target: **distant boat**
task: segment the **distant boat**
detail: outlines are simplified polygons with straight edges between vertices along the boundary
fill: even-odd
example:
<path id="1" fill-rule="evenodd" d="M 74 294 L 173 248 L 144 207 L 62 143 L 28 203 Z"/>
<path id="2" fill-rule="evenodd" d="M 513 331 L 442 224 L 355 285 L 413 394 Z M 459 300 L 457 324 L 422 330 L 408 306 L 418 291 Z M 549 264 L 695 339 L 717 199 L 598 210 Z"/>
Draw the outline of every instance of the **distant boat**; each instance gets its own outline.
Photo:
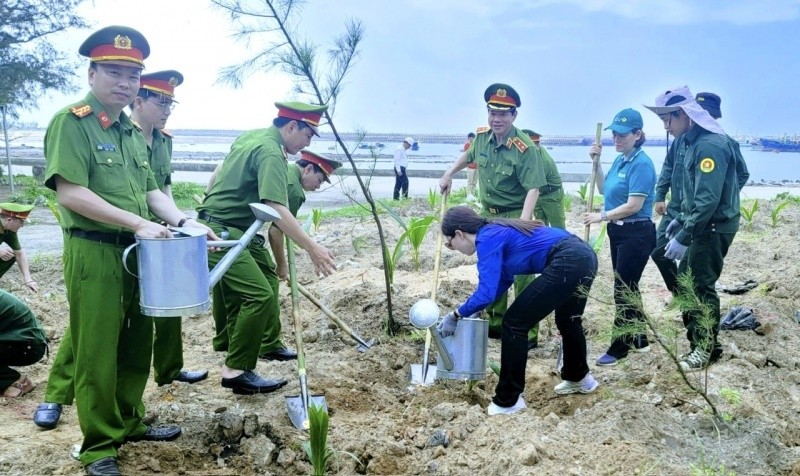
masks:
<path id="1" fill-rule="evenodd" d="M 796 136 L 792 137 L 785 136 L 785 137 L 778 139 L 759 138 L 757 141 L 757 145 L 764 151 L 784 152 L 800 152 L 800 137 Z"/>

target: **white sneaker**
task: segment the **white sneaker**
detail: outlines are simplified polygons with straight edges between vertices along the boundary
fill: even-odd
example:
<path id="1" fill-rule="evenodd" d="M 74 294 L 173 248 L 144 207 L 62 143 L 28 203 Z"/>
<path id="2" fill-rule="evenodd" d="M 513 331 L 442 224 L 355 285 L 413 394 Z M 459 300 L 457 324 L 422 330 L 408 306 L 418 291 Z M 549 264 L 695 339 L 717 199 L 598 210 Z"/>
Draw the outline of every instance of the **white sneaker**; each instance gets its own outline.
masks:
<path id="1" fill-rule="evenodd" d="M 697 347 L 680 361 L 679 366 L 686 372 L 692 372 L 702 370 L 710 365 L 710 354 L 699 349 Z"/>
<path id="2" fill-rule="evenodd" d="M 509 407 L 502 407 L 497 405 L 492 401 L 487 408 L 487 412 L 489 416 L 492 416 L 500 414 L 504 414 L 508 415 L 516 413 L 526 408 L 527 408 L 522 395 L 520 395 L 517 401 L 513 406 Z"/>
<path id="3" fill-rule="evenodd" d="M 564 380 L 553 388 L 556 394 L 562 395 L 578 393 L 586 394 L 591 393 L 598 387 L 598 383 L 591 374 L 587 374 L 581 381 L 575 382 Z"/>

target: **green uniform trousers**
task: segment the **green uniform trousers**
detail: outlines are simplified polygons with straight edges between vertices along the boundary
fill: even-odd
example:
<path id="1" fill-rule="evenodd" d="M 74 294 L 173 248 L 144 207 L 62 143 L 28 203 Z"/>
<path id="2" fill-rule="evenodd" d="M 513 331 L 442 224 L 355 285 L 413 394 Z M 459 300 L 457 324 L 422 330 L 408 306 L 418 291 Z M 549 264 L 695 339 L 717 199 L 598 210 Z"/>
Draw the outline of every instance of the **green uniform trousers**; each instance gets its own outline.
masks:
<path id="1" fill-rule="evenodd" d="M 488 306 L 485 311 L 489 324 L 489 332 L 497 335 L 501 335 L 502 321 L 504 315 L 508 307 L 508 292 L 499 295 L 498 299 Z M 514 281 L 514 290 L 515 296 L 519 296 L 525 288 L 535 279 L 536 275 L 516 275 Z M 491 214 L 485 211 L 481 215 L 488 218 L 519 218 L 522 209 L 519 209 L 497 214 Z M 539 326 L 538 323 L 528 332 L 528 342 L 538 342 L 538 336 Z"/>
<path id="2" fill-rule="evenodd" d="M 215 350 L 228 350 L 225 363 L 230 369 L 253 370 L 263 347 L 262 340 L 270 340 L 271 350 L 283 347 L 280 338 L 281 331 L 279 305 L 276 292 L 277 288 L 277 277 L 274 263 L 262 237 L 256 237 L 248 246 L 233 262 L 218 284 L 213 289 L 214 304 L 212 308 L 217 334 L 213 342 Z M 219 235 L 223 229 L 227 229 L 230 240 L 239 240 L 244 231 L 214 223 L 205 223 Z M 226 249 L 215 252 L 209 252 L 209 267 L 213 268 L 225 255 Z"/>
<path id="3" fill-rule="evenodd" d="M 0 260 L 0 277 L 2 277 L 16 262 L 16 258 L 12 258 L 7 261 Z"/>
<path id="4" fill-rule="evenodd" d="M 154 318 L 155 328 L 155 335 L 153 347 L 153 357 L 154 379 L 157 384 L 162 385 L 169 384 L 177 378 L 183 366 L 181 318 L 171 318 Z M 72 379 L 74 372 L 74 361 L 72 351 L 72 339 L 70 328 L 67 327 L 52 365 L 47 384 L 44 401 L 50 403 L 58 403 L 64 405 L 72 405 L 74 398 L 74 390 Z"/>
<path id="5" fill-rule="evenodd" d="M 64 405 L 72 405 L 74 398 L 74 388 L 73 384 L 74 366 L 75 363 L 73 354 L 72 335 L 68 325 L 61 340 L 57 354 L 51 366 L 46 389 L 44 401 L 50 403 L 56 403 Z"/>
<path id="6" fill-rule="evenodd" d="M 694 291 L 701 305 L 708 309 L 709 321 L 703 323 L 703 311 L 699 309 L 694 309 L 684 313 L 683 318 L 691 348 L 698 347 L 707 352 L 720 351 L 721 347 L 718 341 L 719 324 L 721 319 L 720 300 L 715 288 L 716 283 L 721 275 L 726 254 L 735 237 L 735 233 L 708 233 L 695 238 L 680 265 L 680 274 L 688 270 L 692 273 Z"/>
<path id="7" fill-rule="evenodd" d="M 564 194 L 563 189 L 559 189 L 551 193 L 539 197 L 534 210 L 534 215 L 537 219 L 542 221 L 548 226 L 557 228 L 566 229 L 566 224 L 564 206 Z"/>
<path id="8" fill-rule="evenodd" d="M 154 380 L 159 385 L 164 385 L 169 384 L 178 378 L 184 364 L 183 355 L 182 320 L 180 317 L 157 317 L 153 319 L 155 327 L 155 333 L 153 347 L 153 360 Z"/>
<path id="9" fill-rule="evenodd" d="M 140 313 L 138 279 L 123 270 L 122 263 L 123 246 L 102 243 L 66 236 L 64 246 L 64 274 L 70 311 L 70 335 L 74 365 L 73 381 L 78 418 L 84 439 L 81 447 L 80 462 L 86 465 L 105 457 L 117 457 L 117 449 L 127 439 L 141 437 L 148 428 L 141 422 L 146 412 L 142 399 L 150 368 L 153 339 L 153 320 Z M 135 267 L 135 258 L 131 256 L 129 266 Z"/>

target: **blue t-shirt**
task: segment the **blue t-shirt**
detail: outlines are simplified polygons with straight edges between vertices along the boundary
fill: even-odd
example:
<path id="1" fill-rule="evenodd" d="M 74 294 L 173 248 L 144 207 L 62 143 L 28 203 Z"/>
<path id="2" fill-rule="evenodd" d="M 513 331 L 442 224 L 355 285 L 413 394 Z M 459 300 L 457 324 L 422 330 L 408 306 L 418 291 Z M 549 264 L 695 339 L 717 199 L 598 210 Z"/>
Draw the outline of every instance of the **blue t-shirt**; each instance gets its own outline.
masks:
<path id="1" fill-rule="evenodd" d="M 458 310 L 460 315 L 468 316 L 482 310 L 496 300 L 498 296 L 507 291 L 512 284 L 516 275 L 539 274 L 544 270 L 549 252 L 554 245 L 572 235 L 565 230 L 543 226 L 536 229 L 529 236 L 509 226 L 494 224 L 490 224 L 479 229 L 475 242 L 477 255 L 478 281 L 477 289 Z"/>
<path id="2" fill-rule="evenodd" d="M 621 154 L 615 159 L 605 178 L 604 191 L 604 211 L 609 211 L 626 203 L 629 196 L 646 196 L 644 203 L 638 212 L 626 218 L 651 218 L 655 193 L 655 185 L 657 181 L 657 177 L 653 163 L 649 156 L 640 147 L 632 152 L 631 158 L 628 160 Z"/>

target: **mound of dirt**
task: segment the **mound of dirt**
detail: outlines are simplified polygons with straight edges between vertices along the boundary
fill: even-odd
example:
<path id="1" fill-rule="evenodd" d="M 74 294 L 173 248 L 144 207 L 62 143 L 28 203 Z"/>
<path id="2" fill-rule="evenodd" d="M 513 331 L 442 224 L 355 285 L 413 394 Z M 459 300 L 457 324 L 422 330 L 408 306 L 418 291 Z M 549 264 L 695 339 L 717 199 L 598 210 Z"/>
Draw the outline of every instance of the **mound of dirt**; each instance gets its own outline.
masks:
<path id="1" fill-rule="evenodd" d="M 649 354 L 634 354 L 615 368 L 590 367 L 601 386 L 591 395 L 556 396 L 552 387 L 560 381 L 553 370 L 558 346 L 553 326 L 543 321 L 539 347 L 529 357 L 525 394 L 528 409 L 517 415 L 488 417 L 485 410 L 498 380 L 494 373 L 472 386 L 449 380 L 427 388 L 408 385 L 409 365 L 422 362 L 423 341 L 408 323 L 407 313 L 414 301 L 430 296 L 436 232 L 427 233 L 417 270 L 406 252 L 396 270 L 392 296 L 393 316 L 402 326 L 394 338 L 383 333 L 388 308 L 376 229 L 371 219 L 323 218 L 315 238 L 334 252 L 340 268 L 332 277 L 316 279 L 307 256 L 298 255 L 300 282 L 364 338 L 378 341 L 367 353 L 358 353 L 353 341 L 307 300 L 300 297 L 311 392 L 324 395 L 331 414 L 329 444 L 338 453 L 328 468 L 330 474 L 452 474 L 688 475 L 695 474 L 800 475 L 800 325 L 792 317 L 800 305 L 800 263 L 797 259 L 800 206 L 786 207 L 777 228 L 770 227 L 768 216 L 758 216 L 752 228 L 740 230 L 728 255 L 721 283 L 731 286 L 753 278 L 761 285 L 742 295 L 721 294 L 723 313 L 731 306 L 751 307 L 765 328 L 761 335 L 751 331 L 723 331 L 724 358 L 706 373 L 691 376 L 706 382 L 709 397 L 724 415 L 725 423 L 715 422 L 702 398 L 688 390 L 665 351 L 654 344 Z M 124 445 L 119 456 L 125 474 L 148 473 L 222 475 L 263 474 L 310 474 L 313 470 L 301 446 L 309 436 L 292 427 L 283 397 L 300 394 L 294 362 L 258 362 L 259 374 L 288 379 L 291 384 L 274 394 L 238 397 L 220 386 L 220 368 L 225 354 L 212 351 L 213 322 L 209 314 L 183 320 L 186 369 L 210 369 L 210 379 L 194 385 L 177 383 L 159 388 L 151 381 L 144 395 L 150 422 L 182 424 L 184 436 L 171 443 L 138 442 Z M 23 369 L 39 386 L 22 400 L 0 399 L 1 473 L 6 474 L 82 474 L 82 467 L 69 456 L 72 445 L 82 441 L 75 410 L 68 406 L 57 430 L 40 431 L 30 419 L 43 396 L 50 364 L 49 360 Z M 68 319 L 59 252 L 60 230 L 38 212 L 22 239 L 41 290 L 36 295 L 24 289 L 16 268 L 2 278 L 2 286 L 27 301 L 52 336 L 51 355 L 55 354 Z M 613 315 L 611 267 L 607 242 L 599 252 L 600 269 L 585 316 L 593 360 L 606 349 Z M 466 299 L 477 281 L 473 258 L 443 249 L 438 302 L 444 313 Z M 663 307 L 669 296 L 653 263 L 648 264 L 642 282 L 644 304 L 664 330 L 674 329 L 679 353 L 687 350 L 676 310 Z M 281 294 L 284 343 L 293 348 L 290 301 L 286 285 Z M 417 216 L 435 213 L 422 201 L 414 201 L 403 214 Z M 388 217 L 382 222 L 392 247 L 402 230 Z M 583 235 L 577 206 L 567 219 L 575 233 Z M 499 362 L 499 341 L 491 340 L 489 358 Z"/>

